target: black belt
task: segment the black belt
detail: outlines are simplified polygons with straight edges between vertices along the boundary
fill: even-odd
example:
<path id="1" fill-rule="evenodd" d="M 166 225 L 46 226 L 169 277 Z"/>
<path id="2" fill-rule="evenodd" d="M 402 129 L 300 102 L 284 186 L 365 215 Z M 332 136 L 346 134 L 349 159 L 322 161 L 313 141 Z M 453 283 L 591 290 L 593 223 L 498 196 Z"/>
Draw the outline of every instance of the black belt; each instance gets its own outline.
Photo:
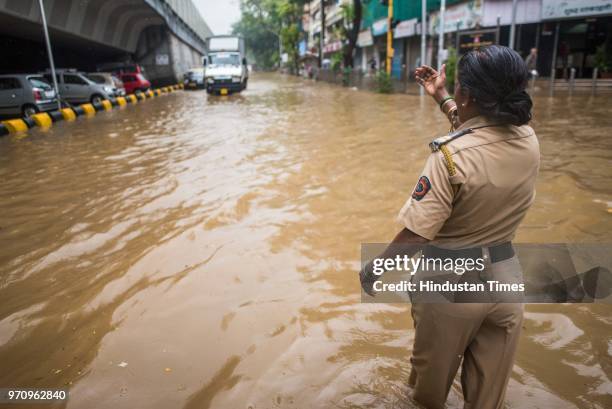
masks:
<path id="1" fill-rule="evenodd" d="M 483 248 L 481 247 L 454 250 L 441 248 L 429 245 L 425 247 L 424 253 L 423 253 L 426 258 L 438 258 L 442 259 L 447 258 L 456 259 L 460 258 L 471 259 L 483 258 Z M 515 253 L 511 242 L 507 242 L 497 245 L 488 247 L 490 262 L 493 263 L 499 262 L 513 257 Z"/>

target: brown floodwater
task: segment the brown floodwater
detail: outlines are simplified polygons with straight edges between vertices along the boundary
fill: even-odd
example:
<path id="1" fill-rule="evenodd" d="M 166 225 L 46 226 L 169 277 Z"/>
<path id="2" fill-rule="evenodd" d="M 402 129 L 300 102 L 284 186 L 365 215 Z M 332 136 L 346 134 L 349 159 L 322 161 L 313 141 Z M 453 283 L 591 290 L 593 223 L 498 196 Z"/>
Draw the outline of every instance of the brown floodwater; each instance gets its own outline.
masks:
<path id="1" fill-rule="evenodd" d="M 69 387 L 68 408 L 374 408 L 415 407 L 405 399 L 413 333 L 408 304 L 361 304 L 357 274 L 361 242 L 388 242 L 399 228 L 394 216 L 411 192 L 428 153 L 427 142 L 449 128 L 432 101 L 409 95 L 380 95 L 286 77 L 259 74 L 253 78 L 248 91 L 231 97 L 209 97 L 203 92 L 178 92 L 122 109 L 0 140 L 0 387 Z M 536 97 L 534 126 L 541 140 L 542 166 L 536 202 L 521 227 L 516 242 L 612 242 L 612 110 L 609 97 L 574 96 Z M 605 305 L 527 305 L 526 320 L 506 401 L 509 408 L 612 408 L 612 307 Z M 460 384 L 454 384 L 448 406 L 461 406 Z"/>

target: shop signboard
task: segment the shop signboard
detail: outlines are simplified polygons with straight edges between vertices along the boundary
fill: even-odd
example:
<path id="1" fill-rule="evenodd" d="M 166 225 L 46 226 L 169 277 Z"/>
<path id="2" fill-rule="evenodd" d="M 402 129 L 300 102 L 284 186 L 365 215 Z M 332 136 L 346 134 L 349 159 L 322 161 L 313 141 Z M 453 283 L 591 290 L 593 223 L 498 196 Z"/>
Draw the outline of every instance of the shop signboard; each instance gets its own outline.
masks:
<path id="1" fill-rule="evenodd" d="M 339 51 L 342 47 L 342 42 L 340 41 L 335 41 L 328 44 L 327 44 L 323 47 L 324 53 L 329 53 Z"/>
<path id="2" fill-rule="evenodd" d="M 416 29 L 418 21 L 415 17 L 413 19 L 402 21 L 395 27 L 394 32 L 394 38 L 399 38 L 408 37 L 416 35 Z"/>
<path id="3" fill-rule="evenodd" d="M 372 24 L 372 34 L 375 36 L 381 35 L 386 33 L 388 24 L 386 17 L 385 19 L 381 19 L 376 21 Z"/>
<path id="4" fill-rule="evenodd" d="M 357 41 L 357 45 L 360 47 L 365 47 L 372 46 L 373 44 L 373 37 L 370 29 L 369 28 L 364 30 L 359 33 Z"/>
<path id="5" fill-rule="evenodd" d="M 542 19 L 545 20 L 582 17 L 589 16 L 612 14 L 612 0 L 543 0 L 542 9 Z"/>
<path id="6" fill-rule="evenodd" d="M 453 32 L 459 30 L 473 29 L 480 25 L 482 20 L 482 0 L 471 0 L 467 2 L 451 6 L 446 9 L 444 21 L 444 33 Z M 429 31 L 430 36 L 439 34 L 440 19 L 440 15 L 439 11 L 430 14 Z"/>
<path id="7" fill-rule="evenodd" d="M 156 54 L 156 58 L 155 59 L 156 65 L 161 66 L 165 65 L 169 65 L 169 55 L 167 54 Z"/>
<path id="8" fill-rule="evenodd" d="M 301 40 L 299 44 L 299 56 L 303 56 L 306 55 L 307 49 L 307 45 L 305 40 Z"/>
<path id="9" fill-rule="evenodd" d="M 483 16 L 481 25 L 484 27 L 496 27 L 499 19 L 500 26 L 511 25 L 512 17 L 513 4 L 512 0 L 499 0 L 497 1 L 485 1 L 483 4 Z M 542 9 L 542 0 L 520 0 L 516 5 L 515 24 L 524 24 L 537 23 L 541 21 Z"/>
<path id="10" fill-rule="evenodd" d="M 487 30 L 477 30 L 465 32 L 459 34 L 459 54 L 463 54 L 473 49 L 489 45 L 496 44 L 497 29 L 489 29 Z"/>

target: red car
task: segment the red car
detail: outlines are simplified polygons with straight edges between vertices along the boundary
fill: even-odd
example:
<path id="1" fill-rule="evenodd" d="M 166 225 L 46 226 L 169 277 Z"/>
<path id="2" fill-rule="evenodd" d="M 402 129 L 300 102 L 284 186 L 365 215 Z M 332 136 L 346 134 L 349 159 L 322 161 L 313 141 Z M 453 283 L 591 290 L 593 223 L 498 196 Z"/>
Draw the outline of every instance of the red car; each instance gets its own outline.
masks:
<path id="1" fill-rule="evenodd" d="M 143 92 L 147 90 L 151 87 L 151 83 L 140 73 L 123 73 L 119 75 L 122 82 L 123 82 L 126 94 L 131 94 L 135 92 L 139 91 Z"/>

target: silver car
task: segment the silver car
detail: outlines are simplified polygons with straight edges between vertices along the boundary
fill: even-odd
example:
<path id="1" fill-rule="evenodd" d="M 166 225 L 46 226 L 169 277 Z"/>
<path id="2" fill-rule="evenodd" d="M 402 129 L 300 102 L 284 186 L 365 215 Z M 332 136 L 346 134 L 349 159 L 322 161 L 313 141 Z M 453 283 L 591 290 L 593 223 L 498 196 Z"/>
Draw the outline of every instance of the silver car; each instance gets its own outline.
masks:
<path id="1" fill-rule="evenodd" d="M 28 117 L 39 112 L 50 111 L 58 108 L 56 94 L 53 88 L 41 75 L 33 74 L 12 74 L 10 75 L 0 75 L 0 115 L 5 116 L 19 116 Z"/>
<path id="2" fill-rule="evenodd" d="M 113 96 L 113 87 L 102 84 L 98 84 L 90 80 L 83 74 L 74 70 L 56 70 L 56 74 L 60 97 L 64 101 L 73 104 L 88 103 L 86 102 L 96 103 Z M 48 83 L 52 83 L 52 77 L 49 72 L 45 72 L 44 76 Z"/>
<path id="3" fill-rule="evenodd" d="M 113 74 L 104 72 L 86 73 L 87 78 L 96 83 L 102 85 L 108 86 L 112 88 L 114 97 L 125 96 L 126 94 L 123 82 Z"/>

